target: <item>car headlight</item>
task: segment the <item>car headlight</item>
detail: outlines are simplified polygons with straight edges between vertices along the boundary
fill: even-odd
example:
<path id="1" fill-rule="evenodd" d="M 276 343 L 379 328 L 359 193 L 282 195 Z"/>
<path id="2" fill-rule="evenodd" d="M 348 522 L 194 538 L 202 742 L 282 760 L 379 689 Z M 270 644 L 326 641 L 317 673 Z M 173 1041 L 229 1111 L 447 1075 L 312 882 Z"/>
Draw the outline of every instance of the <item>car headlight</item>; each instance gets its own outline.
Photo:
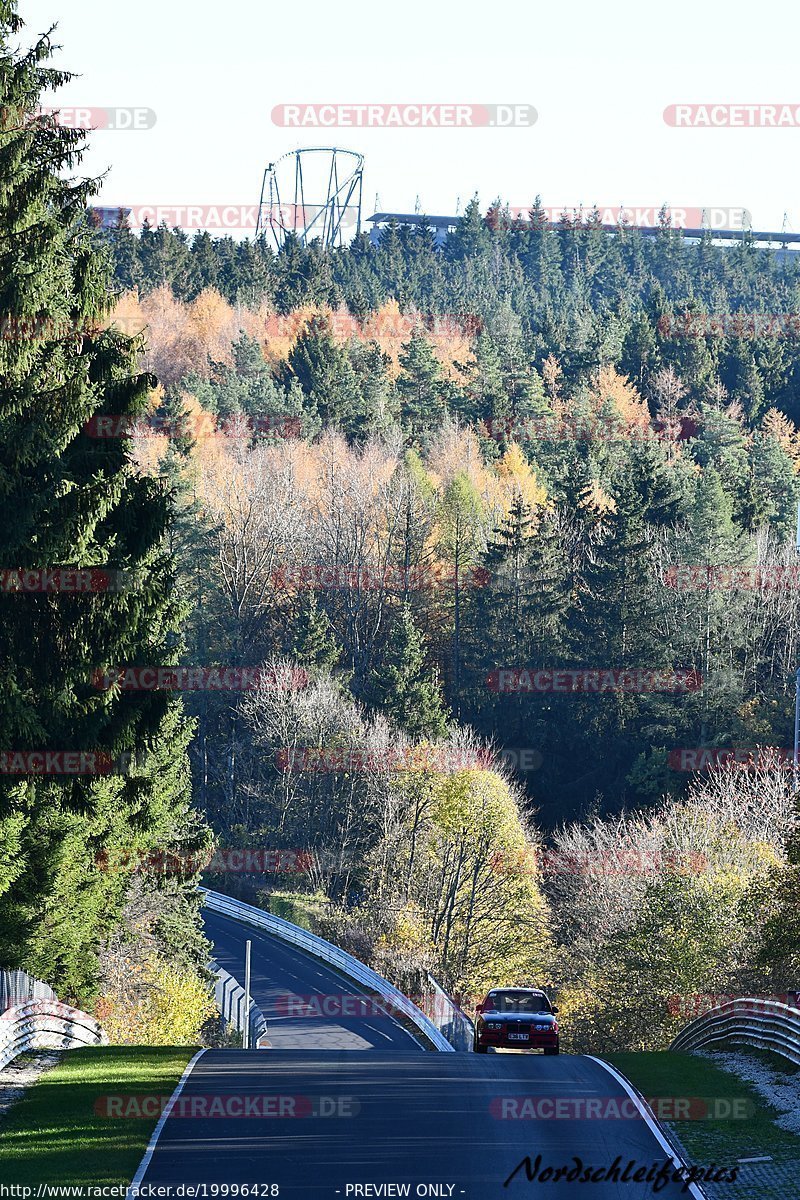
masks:
<path id="1" fill-rule="evenodd" d="M 501 1031 L 503 1027 L 501 1022 L 488 1022 L 486 1028 L 492 1031 Z"/>

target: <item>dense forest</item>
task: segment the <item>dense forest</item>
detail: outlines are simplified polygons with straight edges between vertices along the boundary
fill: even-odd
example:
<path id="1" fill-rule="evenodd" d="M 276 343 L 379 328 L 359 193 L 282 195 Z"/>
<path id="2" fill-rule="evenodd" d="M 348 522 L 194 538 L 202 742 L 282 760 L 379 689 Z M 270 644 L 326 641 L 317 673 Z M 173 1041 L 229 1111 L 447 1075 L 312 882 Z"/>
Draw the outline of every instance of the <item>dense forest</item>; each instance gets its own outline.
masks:
<path id="1" fill-rule="evenodd" d="M 387 227 L 376 246 L 362 235 L 344 249 L 194 237 L 166 228 L 99 228 L 91 213 L 96 184 L 77 177 L 85 136 L 40 114 L 37 99 L 68 79 L 51 67 L 48 37 L 19 52 L 15 5 L 0 0 L 0 105 L 20 117 L 0 129 L 0 491 L 8 515 L 0 532 L 0 967 L 24 967 L 98 1013 L 114 1041 L 194 1041 L 211 1009 L 196 885 L 200 877 L 318 929 L 417 994 L 427 968 L 465 997 L 499 983 L 553 982 L 565 1022 L 564 1046 L 593 1048 L 661 1046 L 699 994 L 787 989 L 797 981 L 800 848 L 789 748 L 799 627 L 795 535 L 800 470 L 797 266 L 751 243 L 688 242 L 663 216 L 656 237 L 601 229 L 597 212 L 549 228 L 538 200 L 524 219 L 474 201 L 440 249 L 428 228 Z M 23 768 L 44 754 L 85 754 L 120 767 L 97 774 Z M 116 582 L 86 594 L 21 583 L 64 570 Z"/>
<path id="2" fill-rule="evenodd" d="M 122 225 L 106 234 L 121 295 L 117 315 L 130 329 L 149 328 L 148 364 L 164 385 L 147 453 L 167 460 L 227 542 L 201 537 L 193 519 L 192 563 L 220 552 L 246 576 L 212 570 L 193 634 L 207 654 L 241 653 L 248 663 L 294 653 L 309 618 L 324 627 L 335 649 L 335 671 L 359 703 L 392 714 L 385 674 L 395 668 L 404 613 L 427 641 L 425 659 L 440 689 L 442 709 L 518 760 L 523 747 L 535 752 L 523 781 L 545 825 L 686 789 L 675 750 L 790 745 L 797 621 L 794 536 L 798 497 L 798 332 L 789 321 L 756 328 L 747 316 L 797 312 L 798 268 L 743 240 L 733 247 L 688 242 L 665 222 L 657 237 L 600 231 L 590 217 L 579 227 L 543 228 L 537 203 L 526 220 L 506 221 L 500 208 L 482 215 L 475 200 L 440 252 L 427 231 L 388 227 L 376 248 L 365 237 L 331 253 L 291 242 L 274 258 L 267 246 L 147 228 L 139 240 Z M 701 686 L 684 690 L 537 693 L 492 675 L 502 669 L 695 671 Z M 209 770 L 210 808 L 231 809 L 220 791 L 230 751 L 220 743 Z M 239 415 L 247 420 L 237 439 L 205 438 L 196 412 L 214 414 L 221 432 Z M 680 567 L 749 568 L 704 584 Z M 259 562 L 240 553 L 254 518 L 260 521 Z M 696 318 L 709 313 L 732 317 L 723 325 Z"/>
<path id="3" fill-rule="evenodd" d="M 287 242 L 283 250 L 157 228 L 136 237 L 123 226 L 95 235 L 111 257 L 119 296 L 114 319 L 129 332 L 148 331 L 143 365 L 162 381 L 131 444 L 141 471 L 168 479 L 175 508 L 173 547 L 186 606 L 186 663 L 268 664 L 279 684 L 242 695 L 203 691 L 185 697 L 198 728 L 192 751 L 195 797 L 224 848 L 301 847 L 313 853 L 305 876 L 212 874 L 212 880 L 322 929 L 410 987 L 425 963 L 455 989 L 477 990 L 498 978 L 554 977 L 577 1045 L 657 1045 L 684 1011 L 675 997 L 740 988 L 784 990 L 793 967 L 791 901 L 796 877 L 789 753 L 798 639 L 798 575 L 794 540 L 798 499 L 798 272 L 793 262 L 743 241 L 730 247 L 687 241 L 664 220 L 656 237 L 600 231 L 594 217 L 545 228 L 537 201 L 525 221 L 473 203 L 442 249 L 434 248 L 430 231 L 389 226 L 376 246 L 363 236 L 341 251 Z M 288 686 L 280 667 L 308 672 L 304 686 Z"/>

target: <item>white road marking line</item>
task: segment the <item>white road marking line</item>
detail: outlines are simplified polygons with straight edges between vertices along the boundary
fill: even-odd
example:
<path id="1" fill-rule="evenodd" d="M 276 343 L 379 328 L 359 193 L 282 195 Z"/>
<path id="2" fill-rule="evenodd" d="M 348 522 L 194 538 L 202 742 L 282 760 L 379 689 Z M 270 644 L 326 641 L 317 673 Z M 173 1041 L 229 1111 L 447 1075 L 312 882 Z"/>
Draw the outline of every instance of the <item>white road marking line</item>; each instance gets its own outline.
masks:
<path id="1" fill-rule="evenodd" d="M 643 1119 L 661 1147 L 678 1166 L 685 1166 L 679 1153 L 669 1142 L 659 1126 L 646 1101 L 634 1089 L 630 1082 L 610 1064 L 601 1059 L 591 1055 L 586 1055 L 587 1058 L 601 1066 L 622 1086 L 629 1098 L 633 1100 Z M 695 1182 L 688 1184 L 689 1194 L 696 1200 L 709 1200 Z"/>
<path id="2" fill-rule="evenodd" d="M 160 1134 L 196 1063 L 207 1050 L 204 1048 L 196 1052 L 187 1065 L 154 1130 L 149 1141 L 145 1154 L 130 1185 L 126 1192 L 126 1200 L 135 1200 L 138 1196 L 138 1190 L 154 1153 Z"/>

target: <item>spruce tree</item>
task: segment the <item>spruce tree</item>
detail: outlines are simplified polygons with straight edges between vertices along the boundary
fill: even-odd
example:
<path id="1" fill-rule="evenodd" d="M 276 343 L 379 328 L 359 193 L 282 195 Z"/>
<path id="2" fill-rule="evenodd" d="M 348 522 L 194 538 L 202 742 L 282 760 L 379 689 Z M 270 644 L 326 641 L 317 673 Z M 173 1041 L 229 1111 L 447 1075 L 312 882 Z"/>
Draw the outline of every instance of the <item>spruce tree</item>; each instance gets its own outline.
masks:
<path id="1" fill-rule="evenodd" d="M 111 299 L 104 259 L 96 253 L 86 204 L 96 185 L 72 176 L 80 161 L 84 134 L 35 115 L 42 92 L 63 85 L 69 76 L 48 66 L 52 46 L 46 35 L 23 53 L 11 48 L 22 25 L 11 0 L 0 0 L 0 109 L 18 112 L 21 120 L 0 131 L 0 314 L 13 336 L 0 340 L 0 502 L 9 517 L 0 529 L 0 567 L 46 571 L 56 567 L 107 568 L 125 573 L 125 587 L 96 594 L 53 592 L 0 597 L 0 750 L 5 751 L 78 751 L 137 755 L 136 774 L 0 774 L 0 964 L 25 968 L 51 983 L 65 998 L 89 996 L 95 984 L 98 946 L 111 931 L 125 898 L 126 870 L 103 870 L 97 863 L 156 850 L 186 818 L 189 802 L 187 744 L 190 731 L 178 700 L 167 691 L 124 692 L 98 688 L 92 674 L 119 665 L 167 665 L 176 663 L 180 611 L 173 595 L 173 569 L 165 543 L 170 501 L 161 483 L 132 470 L 128 439 L 91 436 L 91 420 L 104 413 L 132 419 L 144 412 L 154 379 L 136 372 L 137 342 L 103 326 Z"/>
<path id="2" fill-rule="evenodd" d="M 410 341 L 404 345 L 400 358 L 401 371 L 397 379 L 397 387 L 402 403 L 401 409 L 403 424 L 411 434 L 424 437 L 427 432 L 438 427 L 446 411 L 445 399 L 446 387 L 441 366 L 434 353 L 432 346 L 421 327 L 414 327 Z"/>
<path id="3" fill-rule="evenodd" d="M 386 656 L 382 668 L 373 674 L 373 688 L 382 710 L 397 726 L 416 738 L 435 738 L 444 736 L 447 729 L 447 711 L 443 701 L 436 672 L 429 667 L 426 660 L 426 639 L 416 624 L 409 605 L 404 603 L 389 640 Z"/>
<path id="4" fill-rule="evenodd" d="M 309 591 L 304 594 L 297 611 L 292 628 L 291 650 L 293 658 L 304 666 L 330 668 L 336 665 L 341 656 L 341 647 L 337 644 L 332 625 L 325 611 L 319 605 L 314 591 Z"/>

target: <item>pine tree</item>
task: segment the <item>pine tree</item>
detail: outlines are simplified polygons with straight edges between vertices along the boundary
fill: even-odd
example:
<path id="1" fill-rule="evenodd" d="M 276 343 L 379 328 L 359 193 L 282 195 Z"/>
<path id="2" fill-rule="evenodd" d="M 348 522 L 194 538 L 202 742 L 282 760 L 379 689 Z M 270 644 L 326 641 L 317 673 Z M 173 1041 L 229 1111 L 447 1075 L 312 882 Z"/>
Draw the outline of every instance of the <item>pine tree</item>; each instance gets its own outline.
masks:
<path id="1" fill-rule="evenodd" d="M 139 254 L 140 242 L 130 229 L 129 220 L 122 208 L 119 212 L 116 224 L 108 231 L 105 241 L 113 256 L 115 276 L 125 291 L 138 288 L 143 281 L 143 273 Z"/>
<path id="2" fill-rule="evenodd" d="M 402 608 L 389 640 L 385 660 L 381 669 L 373 674 L 373 691 L 383 712 L 399 727 L 415 738 L 435 738 L 444 736 L 447 729 L 447 714 L 436 673 L 426 663 L 426 639 L 415 623 L 410 606 L 406 603 Z"/>
<path id="3" fill-rule="evenodd" d="M 291 654 L 296 661 L 304 666 L 330 669 L 335 666 L 341 656 L 341 647 L 337 644 L 332 625 L 324 610 L 318 606 L 315 592 L 309 591 L 304 594 L 295 617 L 292 630 Z"/>
<path id="4" fill-rule="evenodd" d="M 5 598 L 0 633 L 0 746 L 6 751 L 86 751 L 115 757 L 133 751 L 140 758 L 136 775 L 3 774 L 0 778 L 0 963 L 27 968 L 69 996 L 87 997 L 95 984 L 98 947 L 113 927 L 125 898 L 126 873 L 99 870 L 95 858 L 112 847 L 152 852 L 185 819 L 189 803 L 187 744 L 190 731 L 177 698 L 165 691 L 98 690 L 92 672 L 121 664 L 168 665 L 177 661 L 180 608 L 173 594 L 173 567 L 165 544 L 170 502 L 161 483 L 133 472 L 125 439 L 91 437 L 86 424 L 102 413 L 132 418 L 145 411 L 153 377 L 136 374 L 137 342 L 101 327 L 111 300 L 104 260 L 95 253 L 85 205 L 96 185 L 69 177 L 79 162 L 84 135 L 34 115 L 42 91 L 62 85 L 69 77 L 47 65 L 51 47 L 46 36 L 20 55 L 9 44 L 22 27 L 12 2 L 0 0 L 0 109 L 20 112 L 24 118 L 13 128 L 0 130 L 0 309 L 20 335 L 0 341 L 0 504 L 14 517 L 0 528 L 0 564 L 5 568 L 104 567 L 127 573 L 128 588 L 95 595 L 31 594 Z"/>
<path id="5" fill-rule="evenodd" d="M 482 508 L 481 496 L 465 472 L 459 472 L 446 487 L 442 500 L 440 517 L 441 531 L 441 549 L 443 556 L 453 566 L 453 587 L 452 693 L 457 715 L 460 715 L 462 675 L 462 614 L 464 593 L 473 582 L 468 576 L 469 567 L 476 561 L 480 548 Z"/>
<path id="6" fill-rule="evenodd" d="M 144 284 L 151 288 L 166 285 L 173 287 L 177 295 L 187 295 L 186 284 L 189 272 L 190 256 L 187 237 L 180 228 L 170 230 L 163 221 L 154 230 L 146 219 L 140 235 L 139 254 Z"/>
<path id="7" fill-rule="evenodd" d="M 414 327 L 410 341 L 404 345 L 400 360 L 401 371 L 397 379 L 397 387 L 402 403 L 401 413 L 403 422 L 408 431 L 414 435 L 424 437 L 426 433 L 440 424 L 446 410 L 445 395 L 446 391 L 441 366 L 435 355 L 431 344 L 420 327 Z"/>
<path id="8" fill-rule="evenodd" d="M 477 257 L 486 251 L 492 242 L 492 236 L 481 211 L 478 197 L 474 196 L 468 203 L 463 216 L 459 219 L 455 231 L 448 236 L 445 248 L 446 257 L 451 261 L 460 262 L 466 259 Z"/>
<path id="9" fill-rule="evenodd" d="M 288 365 L 290 377 L 296 378 L 308 400 L 308 406 L 312 413 L 318 413 L 323 422 L 339 425 L 347 435 L 357 436 L 364 431 L 368 420 L 365 402 L 359 386 L 359 381 L 346 348 L 335 344 L 328 321 L 324 318 L 304 328 L 289 354 Z"/>

